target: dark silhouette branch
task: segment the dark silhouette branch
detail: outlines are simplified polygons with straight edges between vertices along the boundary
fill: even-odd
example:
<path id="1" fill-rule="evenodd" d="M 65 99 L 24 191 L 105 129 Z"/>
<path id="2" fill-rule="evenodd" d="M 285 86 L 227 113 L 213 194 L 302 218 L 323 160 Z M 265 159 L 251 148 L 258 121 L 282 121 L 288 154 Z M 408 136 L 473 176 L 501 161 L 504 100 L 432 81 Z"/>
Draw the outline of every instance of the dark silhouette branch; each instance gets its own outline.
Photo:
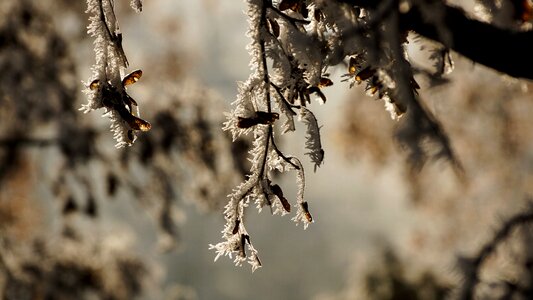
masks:
<path id="1" fill-rule="evenodd" d="M 533 208 L 530 203 L 530 207 L 525 212 L 514 215 L 513 217 L 507 220 L 488 243 L 483 246 L 473 258 L 463 258 L 462 263 L 467 265 L 464 269 L 465 277 L 457 299 L 466 300 L 473 299 L 475 286 L 479 283 L 480 279 L 479 274 L 482 264 L 487 260 L 489 256 L 496 252 L 497 246 L 503 242 L 508 237 L 514 229 L 520 226 L 530 224 L 533 222 Z M 523 293 L 531 293 L 530 289 L 524 289 Z"/>
<path id="2" fill-rule="evenodd" d="M 533 50 L 533 31 L 515 31 L 496 27 L 490 24 L 468 18 L 461 9 L 445 6 L 443 24 L 450 33 L 451 41 L 445 42 L 434 25 L 427 22 L 418 8 L 414 8 L 401 16 L 400 23 L 404 30 L 412 30 L 425 37 L 440 42 L 473 61 L 507 74 L 514 77 L 533 79 L 533 61 L 531 57 Z"/>
<path id="3" fill-rule="evenodd" d="M 533 61 L 530 56 L 533 51 L 533 31 L 519 31 L 499 28 L 491 24 L 475 20 L 467 17 L 462 9 L 457 8 L 442 4 L 444 10 L 442 23 L 434 23 L 421 12 L 419 7 L 415 6 L 408 11 L 400 14 L 399 22 L 402 30 L 411 30 L 427 38 L 441 43 L 473 61 L 514 77 L 533 79 Z M 373 10 L 377 9 L 383 1 L 367 0 L 337 0 L 340 2 Z M 450 32 L 449 40 L 445 40 L 442 34 L 443 30 Z M 353 31 L 354 34 L 370 29 L 363 27 Z M 378 20 L 379 23 L 384 20 Z"/>

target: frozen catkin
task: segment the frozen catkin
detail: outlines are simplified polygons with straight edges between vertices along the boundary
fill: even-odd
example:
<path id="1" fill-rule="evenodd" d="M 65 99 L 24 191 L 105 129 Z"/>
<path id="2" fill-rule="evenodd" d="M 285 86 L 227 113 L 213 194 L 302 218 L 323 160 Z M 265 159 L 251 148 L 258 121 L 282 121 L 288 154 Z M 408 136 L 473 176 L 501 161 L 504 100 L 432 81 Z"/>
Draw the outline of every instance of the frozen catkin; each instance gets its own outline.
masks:
<path id="1" fill-rule="evenodd" d="M 150 123 L 140 117 L 140 112 L 137 102 L 126 92 L 126 87 L 138 81 L 142 75 L 141 69 L 134 71 L 124 76 L 125 71 L 129 64 L 122 45 L 122 36 L 115 14 L 114 1 L 108 0 L 87 0 L 87 11 L 89 18 L 88 34 L 94 38 L 95 63 L 92 68 L 93 72 L 90 79 L 84 83 L 85 87 L 83 91 L 87 96 L 87 102 L 79 109 L 85 113 L 102 108 L 104 109 L 104 115 L 110 119 L 110 128 L 119 148 L 133 144 L 139 131 L 148 131 L 151 127 Z M 142 1 L 134 0 L 130 4 L 136 11 L 140 12 L 142 8 Z"/>

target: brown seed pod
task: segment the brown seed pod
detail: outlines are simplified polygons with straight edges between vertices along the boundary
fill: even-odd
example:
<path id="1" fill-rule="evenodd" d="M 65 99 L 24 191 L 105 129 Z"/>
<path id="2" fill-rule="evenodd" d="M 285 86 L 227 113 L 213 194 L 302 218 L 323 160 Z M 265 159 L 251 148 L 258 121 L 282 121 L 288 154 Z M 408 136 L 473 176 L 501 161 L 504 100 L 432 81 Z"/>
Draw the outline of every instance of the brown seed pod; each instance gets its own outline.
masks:
<path id="1" fill-rule="evenodd" d="M 318 85 L 319 88 L 327 87 L 333 85 L 333 81 L 330 79 L 326 77 L 321 77 L 319 82 Z"/>
<path id="2" fill-rule="evenodd" d="M 257 111 L 254 117 L 247 118 L 243 117 L 238 117 L 237 127 L 242 128 L 247 128 L 260 124 L 268 125 L 272 124 L 275 120 L 279 119 L 279 114 L 277 113 L 270 112 Z"/>
<path id="3" fill-rule="evenodd" d="M 278 113 L 270 112 L 257 111 L 256 113 L 256 117 L 259 123 L 262 124 L 272 124 L 275 120 L 279 119 L 279 115 Z"/>
<path id="4" fill-rule="evenodd" d="M 356 78 L 357 81 L 362 81 L 368 79 L 374 75 L 376 71 L 370 67 L 367 67 L 357 73 Z"/>
<path id="5" fill-rule="evenodd" d="M 112 108 L 114 109 L 118 112 L 122 119 L 134 130 L 149 131 L 151 128 L 151 124 L 148 122 L 131 114 L 126 108 L 125 106 L 121 105 L 116 105 Z"/>
<path id="6" fill-rule="evenodd" d="M 125 88 L 125 86 L 133 84 L 137 82 L 141 77 L 143 72 L 139 68 L 139 70 L 134 71 L 124 77 L 122 81 L 122 84 Z"/>
<path id="7" fill-rule="evenodd" d="M 90 84 L 89 87 L 91 90 L 95 90 L 99 88 L 100 84 L 100 80 L 98 79 L 93 80 Z"/>
<path id="8" fill-rule="evenodd" d="M 357 68 L 359 64 L 358 63 L 355 57 L 350 57 L 349 61 L 348 70 L 349 74 L 354 75 L 356 74 Z"/>
<path id="9" fill-rule="evenodd" d="M 127 121 L 131 128 L 135 130 L 148 131 L 151 129 L 151 124 L 148 122 L 140 118 L 139 118 L 132 115 L 130 121 Z"/>

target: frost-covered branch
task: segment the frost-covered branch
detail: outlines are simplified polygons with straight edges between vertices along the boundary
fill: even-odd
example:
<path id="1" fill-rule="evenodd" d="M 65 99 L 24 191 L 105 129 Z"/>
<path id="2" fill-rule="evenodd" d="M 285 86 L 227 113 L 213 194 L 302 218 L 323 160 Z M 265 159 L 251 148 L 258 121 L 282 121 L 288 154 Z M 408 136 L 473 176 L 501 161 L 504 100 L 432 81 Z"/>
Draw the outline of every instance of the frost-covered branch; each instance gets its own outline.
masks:
<path id="1" fill-rule="evenodd" d="M 457 171 L 463 170 L 444 128 L 423 102 L 417 91 L 421 88 L 413 76 L 417 69 L 412 67 L 407 48 L 409 31 L 414 30 L 440 42 L 430 59 L 434 61 L 435 72 L 430 72 L 434 78 L 441 78 L 454 68 L 448 49 L 463 48 L 466 29 L 456 36 L 455 31 L 460 30 L 452 21 L 459 17 L 459 10 L 449 7 L 444 1 L 420 0 L 384 0 L 380 1 L 352 0 L 331 1 L 327 0 L 247 0 L 250 27 L 248 33 L 251 42 L 248 46 L 252 73 L 246 81 L 240 84 L 237 98 L 223 128 L 231 132 L 234 140 L 245 135 L 253 135 L 253 148 L 250 152 L 252 165 L 248 179 L 235 189 L 226 208 L 226 227 L 222 234 L 226 242 L 213 246 L 219 256 L 245 252 L 231 245 L 251 245 L 248 232 L 244 229 L 244 210 L 252 200 L 260 209 L 268 205 L 272 212 L 289 213 L 290 207 L 280 187 L 272 182 L 271 171 L 284 172 L 295 169 L 298 178 L 297 215 L 293 220 L 308 223 L 313 221 L 303 196 L 305 178 L 303 167 L 298 158 L 284 154 L 275 141 L 279 131 L 283 134 L 296 131 L 295 117 L 307 127 L 305 147 L 315 169 L 322 164 L 324 156 L 318 122 L 310 108 L 313 98 L 324 104 L 327 99 L 323 89 L 333 84 L 327 69 L 343 64 L 348 66 L 344 79 L 349 85 L 364 84 L 368 95 L 381 100 L 393 120 L 399 123 L 396 137 L 402 147 L 406 149 L 413 166 L 420 167 L 430 158 L 445 158 L 452 162 Z M 462 24 L 485 30 L 487 26 L 462 17 Z M 491 55 L 490 62 L 500 61 Z M 471 47 L 481 56 L 479 48 Z M 236 263 L 240 264 L 244 260 L 236 258 Z M 252 257 L 258 255 L 254 248 Z M 484 49 L 492 48 L 488 44 Z M 513 35 L 522 36 L 521 32 Z"/>
<path id="2" fill-rule="evenodd" d="M 245 227 L 244 212 L 250 202 L 254 202 L 259 210 L 268 205 L 272 213 L 284 215 L 291 212 L 291 205 L 278 184 L 273 183 L 272 172 L 296 171 L 298 190 L 296 198 L 297 207 L 296 216 L 292 219 L 297 223 L 303 223 L 305 228 L 313 221 L 307 203 L 304 199 L 304 190 L 305 182 L 303 166 L 298 158 L 285 154 L 278 146 L 275 140 L 278 130 L 277 122 L 281 122 L 281 134 L 295 131 L 294 116 L 299 115 L 301 120 L 308 128 L 308 140 L 305 146 L 315 167 L 321 165 L 323 157 L 318 124 L 312 113 L 306 106 L 311 103 L 311 95 L 317 95 L 323 103 L 327 99 L 321 88 L 331 85 L 322 62 L 325 57 L 320 48 L 327 44 L 325 36 L 312 36 L 316 26 L 308 17 L 306 5 L 283 1 L 275 5 L 271 1 L 249 0 L 248 14 L 250 25 L 248 37 L 252 40 L 248 47 L 251 58 L 252 73 L 246 82 L 239 84 L 239 93 L 232 112 L 228 113 L 224 129 L 231 132 L 234 140 L 243 135 L 253 134 L 253 146 L 250 151 L 252 166 L 247 180 L 234 189 L 225 210 L 226 225 L 223 231 L 223 242 L 209 246 L 217 252 L 217 258 L 222 255 L 235 256 L 234 262 L 238 265 L 247 260 L 255 271 L 260 265 L 256 250 Z"/>
<path id="3" fill-rule="evenodd" d="M 493 24 L 472 19 L 462 9 L 453 7 L 437 1 L 438 9 L 425 10 L 424 6 L 433 5 L 435 1 L 404 1 L 406 9 L 400 12 L 400 29 L 405 30 L 411 30 L 430 39 L 440 42 L 472 60 L 481 64 L 512 76 L 533 79 L 533 67 L 529 56 L 533 51 L 533 30 L 518 30 L 498 27 Z M 360 0 L 337 0 L 350 5 L 372 10 L 377 9 L 384 1 Z M 532 8 L 526 1 L 517 1 L 529 5 L 524 8 L 514 8 L 516 23 L 523 23 L 531 20 L 531 12 L 523 11 Z M 438 21 L 433 17 L 437 15 L 443 17 Z M 365 28 L 358 28 L 353 32 L 364 31 Z M 442 34 L 443 29 L 449 32 L 449 34 Z M 427 16 L 429 11 L 434 16 Z"/>
<path id="4" fill-rule="evenodd" d="M 114 0 L 87 0 L 90 24 L 88 28 L 88 33 L 95 38 L 94 47 L 97 61 L 93 67 L 93 75 L 86 84 L 85 92 L 88 97 L 88 103 L 83 105 L 81 110 L 87 113 L 93 110 L 104 108 L 105 114 L 111 119 L 111 127 L 118 147 L 134 144 L 138 131 L 148 131 L 151 127 L 150 123 L 140 118 L 137 102 L 126 93 L 126 86 L 137 82 L 142 75 L 142 70 L 137 70 L 123 77 L 124 71 L 129 64 L 122 46 L 122 37 L 114 11 Z M 139 12 L 142 8 L 142 0 L 136 0 L 131 2 L 132 7 Z"/>
<path id="5" fill-rule="evenodd" d="M 399 136 L 400 141 L 411 150 L 411 156 L 420 162 L 426 158 L 424 144 L 427 138 L 436 142 L 444 156 L 456 161 L 446 139 L 438 124 L 418 101 L 417 93 L 418 85 L 414 79 L 405 51 L 406 35 L 398 29 L 398 11 L 394 0 L 384 1 L 372 11 L 333 1 L 317 0 L 313 1 L 293 0 L 271 1 L 249 0 L 248 14 L 250 25 L 248 35 L 251 39 L 248 49 L 250 54 L 252 73 L 246 82 L 239 84 L 239 93 L 232 112 L 228 113 L 224 129 L 231 132 L 234 140 L 243 135 L 253 134 L 254 146 L 250 152 L 252 165 L 249 178 L 232 193 L 226 211 L 226 227 L 222 234 L 226 243 L 212 246 L 220 254 L 231 255 L 242 250 L 231 247 L 239 240 L 238 233 L 249 235 L 233 228 L 244 226 L 244 221 L 241 215 L 250 201 L 254 201 L 259 209 L 269 205 L 273 212 L 288 213 L 290 207 L 279 186 L 271 183 L 270 171 L 275 170 L 282 172 L 296 169 L 298 181 L 297 214 L 293 220 L 307 224 L 313 221 L 303 196 L 305 182 L 303 166 L 298 158 L 286 155 L 279 148 L 274 139 L 280 126 L 282 133 L 296 131 L 294 116 L 307 127 L 305 148 L 316 170 L 323 162 L 324 154 L 321 141 L 319 123 L 309 108 L 313 96 L 322 104 L 328 100 L 322 89 L 333 84 L 326 70 L 348 59 L 350 65 L 345 80 L 352 84 L 366 82 L 368 93 L 383 100 L 393 119 L 398 120 L 404 115 L 403 123 L 407 124 Z M 237 264 L 242 263 L 243 259 L 235 259 Z"/>
<path id="6" fill-rule="evenodd" d="M 529 58 L 533 50 L 533 30 L 525 31 L 498 28 L 497 26 L 468 18 L 461 9 L 445 6 L 442 13 L 444 17 L 441 27 L 446 28 L 450 33 L 448 42 L 438 31 L 438 27 L 428 22 L 420 8 L 416 7 L 401 16 L 401 22 L 402 28 L 412 30 L 428 38 L 441 42 L 461 54 L 476 62 L 512 76 L 533 79 L 533 62 Z"/>

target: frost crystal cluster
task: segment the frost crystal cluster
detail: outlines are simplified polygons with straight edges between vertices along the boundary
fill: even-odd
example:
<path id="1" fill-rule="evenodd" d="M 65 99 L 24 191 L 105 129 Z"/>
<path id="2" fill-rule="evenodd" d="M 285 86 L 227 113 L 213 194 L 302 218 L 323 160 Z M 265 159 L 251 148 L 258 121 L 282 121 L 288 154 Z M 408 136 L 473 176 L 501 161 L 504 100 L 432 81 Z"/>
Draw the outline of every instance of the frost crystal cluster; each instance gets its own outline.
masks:
<path id="1" fill-rule="evenodd" d="M 252 73 L 246 81 L 239 84 L 238 95 L 224 125 L 225 130 L 231 132 L 234 140 L 244 135 L 252 135 L 254 145 L 250 151 L 251 169 L 247 179 L 234 189 L 225 208 L 226 225 L 222 232 L 223 242 L 209 246 L 217 252 L 216 259 L 224 255 L 233 258 L 237 266 L 248 260 L 254 270 L 261 266 L 257 251 L 253 246 L 245 225 L 245 209 L 252 204 L 260 210 L 267 205 L 273 214 L 289 214 L 293 205 L 284 195 L 280 186 L 272 181 L 274 172 L 296 171 L 297 177 L 296 215 L 293 220 L 307 227 L 313 220 L 304 197 L 305 178 L 303 168 L 299 158 L 285 154 L 276 145 L 276 135 L 296 131 L 295 120 L 307 127 L 305 148 L 315 169 L 322 164 L 324 157 L 320 136 L 320 125 L 310 108 L 312 98 L 316 98 L 321 104 L 327 102 L 323 89 L 333 84 L 327 69 L 339 65 L 347 71 L 343 78 L 351 85 L 365 83 L 368 94 L 384 101 L 386 110 L 401 124 L 397 137 L 400 143 L 405 146 L 414 162 L 420 162 L 430 155 L 455 158 L 441 127 L 419 101 L 417 91 L 419 87 L 415 80 L 405 47 L 407 43 L 407 30 L 403 30 L 399 23 L 399 14 L 407 11 L 415 5 L 423 12 L 426 7 L 437 4 L 430 1 L 390 1 L 273 0 L 248 0 L 248 11 L 249 29 L 247 34 L 251 41 L 248 48 L 251 59 L 250 65 Z M 451 64 L 446 47 L 431 59 L 437 60 L 437 73 L 447 73 Z M 438 150 L 428 155 L 428 142 Z M 437 26 L 441 18 L 430 18 Z"/>
<path id="2" fill-rule="evenodd" d="M 111 119 L 111 129 L 117 142 L 116 146 L 120 148 L 128 145 L 132 145 L 136 138 L 136 131 L 148 131 L 151 127 L 150 123 L 140 118 L 137 102 L 126 93 L 126 86 L 135 83 L 143 75 L 141 70 L 135 71 L 123 77 L 124 70 L 128 67 L 128 62 L 122 46 L 122 37 L 114 11 L 114 0 L 87 0 L 88 7 L 87 12 L 91 15 L 89 19 L 88 33 L 94 38 L 94 49 L 96 56 L 96 62 L 93 68 L 93 75 L 86 84 L 85 92 L 88 96 L 88 103 L 83 105 L 81 110 L 86 113 L 101 108 L 105 108 L 105 114 Z M 131 1 L 132 7 L 139 13 L 142 8 L 142 0 Z"/>

